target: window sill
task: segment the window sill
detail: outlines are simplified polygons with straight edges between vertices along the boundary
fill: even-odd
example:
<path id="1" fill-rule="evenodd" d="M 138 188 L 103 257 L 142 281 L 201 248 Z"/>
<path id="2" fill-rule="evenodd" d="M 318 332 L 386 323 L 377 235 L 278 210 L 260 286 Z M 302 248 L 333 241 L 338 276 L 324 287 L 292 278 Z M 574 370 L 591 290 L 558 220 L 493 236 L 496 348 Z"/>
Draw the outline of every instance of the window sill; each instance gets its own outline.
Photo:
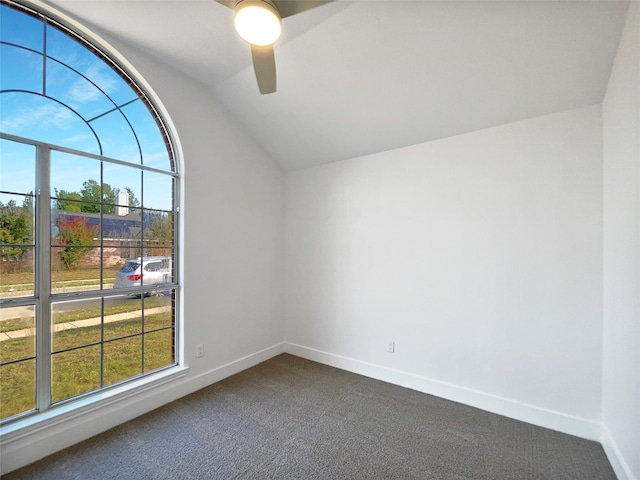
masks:
<path id="1" fill-rule="evenodd" d="M 166 370 L 130 383 L 88 396 L 58 407 L 54 407 L 47 411 L 40 414 L 36 413 L 32 415 L 0 427 L 1 447 L 54 426 L 88 414 L 92 412 L 126 400 L 163 385 L 177 380 L 187 375 L 189 367 L 181 366 L 176 366 Z"/>

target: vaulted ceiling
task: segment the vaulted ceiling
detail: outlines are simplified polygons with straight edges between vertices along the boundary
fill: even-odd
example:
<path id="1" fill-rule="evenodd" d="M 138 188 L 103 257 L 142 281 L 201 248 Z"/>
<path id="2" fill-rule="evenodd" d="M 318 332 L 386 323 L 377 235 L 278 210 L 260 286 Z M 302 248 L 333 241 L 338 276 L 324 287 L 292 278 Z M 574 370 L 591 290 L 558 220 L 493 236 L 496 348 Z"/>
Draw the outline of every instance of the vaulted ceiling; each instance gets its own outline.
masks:
<path id="1" fill-rule="evenodd" d="M 233 31 L 233 11 L 212 0 L 83 0 L 55 0 L 50 3 L 95 31 L 143 50 L 158 60 L 184 72 L 204 84 L 222 101 L 260 146 L 286 169 L 298 169 L 432 140 L 559 111 L 600 103 L 604 94 L 626 15 L 627 2 L 607 1 L 458 1 L 338 0 L 283 20 L 283 34 L 275 46 L 279 90 L 272 95 L 260 95 L 254 77 L 249 46 Z"/>

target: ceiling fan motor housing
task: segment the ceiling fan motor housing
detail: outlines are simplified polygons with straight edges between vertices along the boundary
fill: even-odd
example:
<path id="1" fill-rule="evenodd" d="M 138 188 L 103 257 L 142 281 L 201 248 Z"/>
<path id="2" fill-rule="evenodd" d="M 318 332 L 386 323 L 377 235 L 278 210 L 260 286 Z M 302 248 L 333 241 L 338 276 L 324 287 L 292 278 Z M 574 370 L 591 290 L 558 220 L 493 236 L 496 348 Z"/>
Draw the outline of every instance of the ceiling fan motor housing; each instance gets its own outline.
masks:
<path id="1" fill-rule="evenodd" d="M 279 11 L 275 4 L 270 0 L 237 0 L 234 6 L 234 24 L 236 29 L 242 38 L 253 45 L 264 46 L 273 44 L 279 38 L 281 31 L 281 16 Z"/>

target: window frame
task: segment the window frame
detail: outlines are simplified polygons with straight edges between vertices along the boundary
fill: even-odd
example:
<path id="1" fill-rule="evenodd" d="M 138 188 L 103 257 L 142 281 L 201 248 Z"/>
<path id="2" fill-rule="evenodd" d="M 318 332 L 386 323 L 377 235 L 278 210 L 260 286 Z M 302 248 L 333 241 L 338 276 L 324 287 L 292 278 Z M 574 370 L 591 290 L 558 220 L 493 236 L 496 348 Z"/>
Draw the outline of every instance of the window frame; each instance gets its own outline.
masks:
<path id="1" fill-rule="evenodd" d="M 2 0 L 2 3 L 36 17 L 60 29 L 116 70 L 125 82 L 142 95 L 139 96 L 156 121 L 157 126 L 168 149 L 171 171 L 125 161 L 1 132 L 0 138 L 11 141 L 36 146 L 36 185 L 34 218 L 36 218 L 34 295 L 28 297 L 2 298 L 3 307 L 35 305 L 36 337 L 36 401 L 35 410 L 31 410 L 0 420 L 0 433 L 4 434 L 26 427 L 32 426 L 55 415 L 84 408 L 93 403 L 102 404 L 107 397 L 111 404 L 121 396 L 133 395 L 141 388 L 185 375 L 183 348 L 182 259 L 181 241 L 183 229 L 181 206 L 182 201 L 181 148 L 173 124 L 157 96 L 139 73 L 117 52 L 104 41 L 84 27 L 71 19 L 63 17 L 47 5 L 26 1 Z M 66 293 L 52 293 L 51 276 L 51 221 L 50 160 L 52 151 L 76 155 L 94 160 L 162 174 L 173 178 L 173 195 L 171 212 L 174 216 L 172 238 L 174 276 L 171 282 L 163 287 L 175 291 L 173 338 L 173 363 L 151 371 L 56 402 L 51 404 L 51 369 L 52 305 L 58 301 L 92 298 L 105 298 L 123 294 L 116 290 L 105 289 Z M 127 293 L 142 293 L 149 290 L 151 285 L 128 288 Z"/>

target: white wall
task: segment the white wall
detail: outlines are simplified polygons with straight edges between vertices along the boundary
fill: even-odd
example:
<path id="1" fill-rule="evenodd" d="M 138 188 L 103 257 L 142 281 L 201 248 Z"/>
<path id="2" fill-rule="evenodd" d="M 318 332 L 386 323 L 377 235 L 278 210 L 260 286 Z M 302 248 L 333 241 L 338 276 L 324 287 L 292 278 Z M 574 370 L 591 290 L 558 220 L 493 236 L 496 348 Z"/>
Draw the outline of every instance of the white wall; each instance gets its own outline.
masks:
<path id="1" fill-rule="evenodd" d="M 239 128 L 208 90 L 181 75 L 140 58 L 134 63 L 152 84 L 154 79 L 163 79 L 153 86 L 172 116 L 182 143 L 185 167 L 184 244 L 184 315 L 186 360 L 195 375 L 282 342 L 284 333 L 283 310 L 283 260 L 284 178 L 282 170 Z M 195 346 L 204 342 L 205 358 L 194 360 Z"/>
<path id="2" fill-rule="evenodd" d="M 599 438 L 601 367 L 602 256 L 601 111 L 597 105 L 287 174 L 286 201 L 286 340 L 297 354 L 550 427 L 591 438 Z M 396 341 L 396 353 L 385 353 L 387 340 Z"/>
<path id="3" fill-rule="evenodd" d="M 604 447 L 619 477 L 640 479 L 640 4 L 631 1 L 625 27 L 603 105 L 604 183 L 604 260 L 603 401 Z"/>
<path id="4" fill-rule="evenodd" d="M 158 62 L 136 49 L 103 34 L 105 39 L 136 68 L 162 101 L 176 128 L 183 151 L 184 230 L 182 243 L 184 296 L 185 360 L 190 367 L 189 377 L 193 377 L 246 356 L 281 343 L 284 333 L 283 311 L 284 239 L 283 232 L 284 210 L 284 172 L 243 130 L 209 89 L 184 74 Z M 206 356 L 195 360 L 195 346 L 203 343 Z"/>
<path id="5" fill-rule="evenodd" d="M 283 260 L 284 178 L 282 170 L 246 135 L 208 89 L 181 73 L 150 59 L 147 55 L 104 35 L 107 40 L 136 68 L 162 101 L 177 130 L 184 154 L 183 185 L 184 202 L 182 208 L 185 227 L 182 238 L 184 357 L 188 370 L 180 372 L 172 382 L 156 386 L 149 385 L 141 392 L 120 400 L 105 395 L 95 405 L 87 401 L 79 411 L 62 414 L 38 425 L 2 436 L 2 474 L 103 431 L 248 367 L 281 352 L 284 333 L 283 308 Z M 205 354 L 203 358 L 194 358 L 197 344 L 204 344 Z"/>

